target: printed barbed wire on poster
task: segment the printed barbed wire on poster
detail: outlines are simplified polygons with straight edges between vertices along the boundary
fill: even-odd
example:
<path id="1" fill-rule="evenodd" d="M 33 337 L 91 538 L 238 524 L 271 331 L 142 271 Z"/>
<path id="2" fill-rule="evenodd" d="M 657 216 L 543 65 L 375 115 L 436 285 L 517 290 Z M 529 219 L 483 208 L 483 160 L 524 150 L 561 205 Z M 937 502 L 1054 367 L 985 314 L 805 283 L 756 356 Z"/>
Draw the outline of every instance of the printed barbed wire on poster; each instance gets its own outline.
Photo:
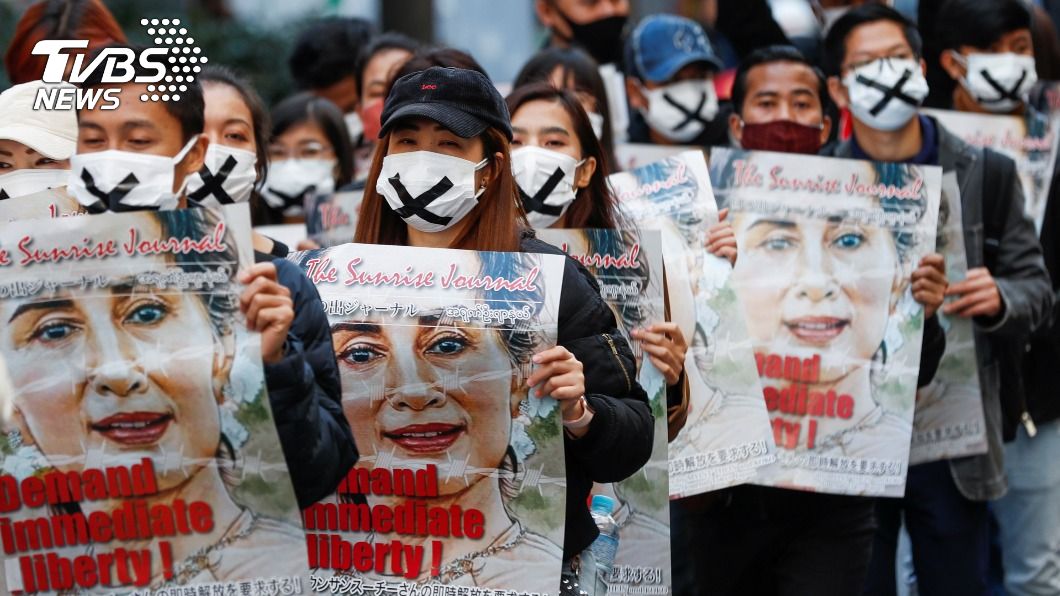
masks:
<path id="1" fill-rule="evenodd" d="M 945 352 L 932 382 L 917 391 L 909 465 L 984 453 L 987 451 L 985 424 L 978 370 L 973 324 L 969 318 L 947 316 L 939 309 L 937 316 L 946 334 Z M 964 279 L 967 274 L 967 259 L 964 239 L 960 193 L 955 173 L 946 173 L 942 179 L 941 199 L 936 251 L 945 257 L 947 278 L 951 284 Z"/>
<path id="2" fill-rule="evenodd" d="M 661 233 L 657 230 L 554 229 L 535 230 L 539 238 L 562 249 L 589 269 L 599 282 L 602 295 L 613 311 L 619 327 L 630 343 L 638 363 L 637 379 L 647 393 L 655 421 L 655 441 L 650 462 L 629 478 L 619 483 L 594 486 L 593 494 L 605 494 L 616 501 L 616 509 L 612 514 L 617 523 L 619 541 L 613 569 L 619 571 L 605 577 L 609 594 L 628 595 L 640 592 L 642 582 L 652 584 L 662 596 L 671 593 L 667 423 L 667 389 L 664 377 L 645 354 L 639 341 L 630 337 L 630 331 L 665 322 L 664 283 Z M 630 569 L 659 569 L 658 574 L 646 573 L 633 574 Z"/>
<path id="3" fill-rule="evenodd" d="M 557 402 L 539 397 L 526 384 L 533 354 L 555 345 L 564 262 L 562 256 L 350 244 L 291 255 L 318 289 L 331 327 L 333 344 L 343 386 L 343 409 L 352 427 L 360 458 L 334 496 L 305 510 L 310 567 L 363 579 L 364 585 L 397 586 L 403 581 L 554 594 L 560 583 L 566 488 L 562 433 Z"/>
<path id="4" fill-rule="evenodd" d="M 730 279 L 732 270 L 728 261 L 710 254 L 705 249 L 708 230 L 719 218 L 703 152 L 691 151 L 609 177 L 625 216 L 647 229 L 660 229 L 671 319 L 678 324 L 690 345 L 684 366 L 690 393 L 689 417 L 669 447 L 669 490 L 671 499 L 740 484 L 753 477 L 756 469 L 773 461 L 775 450 L 742 309 L 735 296 Z M 728 454 L 724 459 L 709 456 L 718 452 Z"/>
<path id="5" fill-rule="evenodd" d="M 253 263 L 248 206 L 239 204 L 216 211 L 203 209 L 30 220 L 0 224 L 0 315 L 10 322 L 0 334 L 0 351 L 12 376 L 17 423 L 0 441 L 0 538 L 8 558 L 2 571 L 5 590 L 33 593 L 123 593 L 307 574 L 308 566 L 291 553 L 306 553 L 297 504 L 266 392 L 258 335 L 247 331 L 239 306 L 238 270 Z"/>
<path id="6" fill-rule="evenodd" d="M 733 276 L 737 296 L 749 316 L 749 332 L 778 451 L 778 462 L 760 469 L 753 483 L 842 494 L 900 496 L 904 492 L 924 320 L 922 307 L 912 298 L 910 278 L 923 256 L 934 250 L 942 168 L 716 148 L 711 153 L 711 176 L 719 203 L 728 207 L 739 253 Z"/>
<path id="7" fill-rule="evenodd" d="M 1022 187 L 1025 211 L 1034 223 L 1037 231 L 1041 231 L 1060 142 L 1060 117 L 1055 113 L 1043 113 L 1029 106 L 1022 116 L 991 114 L 982 114 L 944 110 L 926 109 L 924 113 L 937 119 L 942 126 L 972 146 L 989 148 L 1014 160 Z"/>
<path id="8" fill-rule="evenodd" d="M 322 247 L 335 246 L 352 242 L 356 231 L 358 216 L 364 190 L 341 190 L 327 195 L 307 195 L 304 207 L 306 215 L 306 229 L 308 238 Z"/>

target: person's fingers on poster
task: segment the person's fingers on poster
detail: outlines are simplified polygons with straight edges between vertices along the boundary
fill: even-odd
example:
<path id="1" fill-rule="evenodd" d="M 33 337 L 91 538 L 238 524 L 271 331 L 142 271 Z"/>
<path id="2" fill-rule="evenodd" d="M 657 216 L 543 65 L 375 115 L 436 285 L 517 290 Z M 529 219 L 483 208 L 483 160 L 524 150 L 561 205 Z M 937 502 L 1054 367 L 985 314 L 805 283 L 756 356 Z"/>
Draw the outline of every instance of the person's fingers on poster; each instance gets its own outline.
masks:
<path id="1" fill-rule="evenodd" d="M 675 385 L 680 379 L 687 351 L 687 343 L 680 329 L 676 323 L 669 322 L 652 325 L 645 329 L 641 328 L 635 329 L 631 332 L 634 338 L 641 341 L 641 347 L 649 356 L 652 363 L 663 374 L 668 386 Z"/>
<path id="2" fill-rule="evenodd" d="M 948 285 L 948 281 L 945 274 L 945 259 L 941 254 L 931 253 L 922 258 L 917 269 L 912 273 L 912 293 L 915 300 L 923 305 L 926 319 L 932 317 L 944 301 Z"/>
<path id="3" fill-rule="evenodd" d="M 261 348 L 263 361 L 267 364 L 278 362 L 283 357 L 283 349 L 290 326 L 294 318 L 293 302 L 288 289 L 277 282 L 275 265 L 271 263 L 258 263 L 240 273 L 239 281 L 246 285 L 240 297 L 240 309 L 245 314 L 248 329 L 261 333 Z"/>
<path id="4" fill-rule="evenodd" d="M 725 208 L 719 212 L 719 223 L 711 227 L 708 231 L 707 248 L 710 253 L 722 258 L 729 260 L 730 264 L 735 265 L 738 252 L 735 234 L 730 223 L 726 221 L 729 209 Z"/>
<path id="5" fill-rule="evenodd" d="M 296 249 L 300 251 L 310 250 L 314 250 L 322 248 L 318 243 L 310 239 L 303 239 L 298 241 L 296 245 Z"/>
<path id="6" fill-rule="evenodd" d="M 534 355 L 533 362 L 537 367 L 526 381 L 530 387 L 538 387 L 536 395 L 540 397 L 547 395 L 559 400 L 565 417 L 572 413 L 581 397 L 585 394 L 583 366 L 572 353 L 562 346 L 556 346 Z"/>
<path id="7" fill-rule="evenodd" d="M 966 279 L 949 286 L 945 296 L 960 296 L 960 298 L 945 306 L 943 310 L 945 314 L 964 317 L 987 316 L 996 316 L 1001 312 L 1002 306 L 1001 297 L 995 281 L 986 268 L 980 268 L 969 269 Z"/>

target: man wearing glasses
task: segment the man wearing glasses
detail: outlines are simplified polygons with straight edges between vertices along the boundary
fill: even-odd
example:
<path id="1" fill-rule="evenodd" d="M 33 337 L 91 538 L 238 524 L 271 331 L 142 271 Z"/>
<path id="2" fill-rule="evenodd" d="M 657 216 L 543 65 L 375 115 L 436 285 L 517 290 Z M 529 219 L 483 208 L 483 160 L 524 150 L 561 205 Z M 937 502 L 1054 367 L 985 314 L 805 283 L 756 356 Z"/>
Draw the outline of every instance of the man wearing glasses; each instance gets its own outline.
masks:
<path id="1" fill-rule="evenodd" d="M 916 27 L 894 10 L 882 5 L 868 4 L 849 11 L 832 26 L 825 41 L 829 93 L 839 107 L 851 111 L 854 136 L 836 148 L 836 156 L 880 161 L 942 166 L 945 172 L 955 171 L 961 191 L 962 216 L 969 271 L 965 280 L 951 284 L 946 294 L 952 298 L 942 311 L 947 315 L 972 318 L 989 449 L 982 455 L 910 466 L 904 499 L 879 499 L 877 507 L 878 530 L 865 594 L 895 594 L 895 551 L 902 514 L 913 543 L 913 555 L 920 595 L 987 593 L 989 518 L 987 502 L 1005 494 L 1001 425 L 1001 415 L 1017 411 L 1022 397 L 1000 382 L 1007 374 L 1018 374 L 1015 349 L 1049 314 L 1053 296 L 1032 222 L 1024 215 L 1023 196 L 1013 161 L 990 151 L 970 147 L 930 118 L 918 114 L 918 108 L 928 92 L 921 55 L 921 39 Z"/>

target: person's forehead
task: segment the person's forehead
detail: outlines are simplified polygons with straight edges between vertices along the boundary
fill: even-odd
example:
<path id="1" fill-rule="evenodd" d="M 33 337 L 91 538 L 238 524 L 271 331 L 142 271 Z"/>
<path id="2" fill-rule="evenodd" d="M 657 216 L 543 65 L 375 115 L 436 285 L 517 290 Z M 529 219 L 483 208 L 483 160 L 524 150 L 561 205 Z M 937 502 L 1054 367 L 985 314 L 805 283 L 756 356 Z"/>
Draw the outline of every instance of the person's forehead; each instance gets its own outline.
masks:
<path id="1" fill-rule="evenodd" d="M 779 61 L 754 66 L 748 71 L 745 96 L 750 97 L 757 93 L 766 91 L 785 92 L 790 92 L 801 89 L 807 89 L 816 97 L 819 93 L 820 82 L 815 72 L 808 66 L 802 63 L 787 61 Z"/>
<path id="2" fill-rule="evenodd" d="M 898 23 L 886 20 L 878 20 L 855 27 L 848 35 L 845 41 L 846 53 L 848 58 L 856 54 L 877 54 L 900 49 L 911 50 L 909 43 L 906 39 L 902 28 Z"/>
<path id="3" fill-rule="evenodd" d="M 204 99 L 207 117 L 238 118 L 251 121 L 251 112 L 249 107 L 239 91 L 227 84 L 214 82 L 205 84 L 203 88 Z"/>
<path id="4" fill-rule="evenodd" d="M 83 109 L 78 112 L 80 124 L 89 122 L 104 127 L 119 127 L 132 122 L 138 122 L 166 133 L 173 132 L 179 135 L 181 131 L 181 122 L 167 110 L 164 103 L 160 101 L 143 101 L 140 97 L 152 95 L 147 91 L 147 86 L 142 84 L 130 84 L 117 87 L 118 108 L 112 110 L 94 109 Z"/>

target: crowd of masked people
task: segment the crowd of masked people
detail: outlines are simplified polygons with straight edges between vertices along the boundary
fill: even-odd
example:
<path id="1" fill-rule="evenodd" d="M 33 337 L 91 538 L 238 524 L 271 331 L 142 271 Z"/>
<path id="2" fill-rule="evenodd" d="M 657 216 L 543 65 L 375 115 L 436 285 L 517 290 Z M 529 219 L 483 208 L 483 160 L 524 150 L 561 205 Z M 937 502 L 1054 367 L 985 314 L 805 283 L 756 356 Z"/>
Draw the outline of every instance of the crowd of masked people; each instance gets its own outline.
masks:
<path id="1" fill-rule="evenodd" d="M 696 19 L 657 13 L 633 22 L 628 0 L 535 0 L 536 13 L 549 36 L 512 81 L 493 81 L 474 56 L 455 48 L 432 46 L 350 17 L 318 19 L 299 31 L 287 64 L 298 89 L 269 108 L 242 73 L 213 62 L 187 83 L 179 101 L 143 102 L 141 83 L 106 84 L 93 72 L 81 88 L 119 87 L 120 107 L 43 112 L 32 109 L 45 61 L 30 50 L 41 39 L 89 39 L 89 52 L 129 42 L 100 0 L 50 1 L 29 6 L 6 45 L 5 65 L 14 85 L 0 94 L 0 201 L 58 188 L 92 213 L 250 202 L 255 225 L 299 221 L 307 196 L 346 188 L 365 191 L 354 242 L 484 250 L 561 253 L 533 237 L 533 228 L 614 228 L 626 225 L 605 178 L 620 168 L 615 149 L 623 143 L 741 148 L 938 166 L 958 179 L 969 270 L 965 280 L 945 280 L 942 263 L 928 259 L 912 274 L 913 290 L 929 315 L 920 385 L 930 381 L 941 352 L 935 310 L 973 320 L 989 447 L 985 454 L 910 466 L 904 498 L 888 499 L 818 494 L 746 485 L 671 502 L 674 588 L 676 594 L 895 594 L 909 587 L 900 568 L 909 567 L 920 595 L 1060 595 L 1060 399 L 1049 375 L 1060 363 L 1060 337 L 1053 326 L 1058 260 L 1058 203 L 1051 194 L 1040 234 L 1024 213 L 1024 195 L 1012 160 L 967 143 L 918 108 L 923 105 L 969 112 L 1011 114 L 1048 110 L 1044 81 L 1055 67 L 1056 33 L 1045 10 L 1017 0 L 921 0 L 914 20 L 882 4 L 869 3 L 836 12 L 821 38 L 791 46 L 763 3 L 718 1 Z M 269 397 L 300 504 L 306 506 L 331 493 L 358 456 L 340 405 L 339 378 L 324 313 L 313 285 L 285 257 L 294 248 L 255 232 L 256 265 L 245 273 L 243 307 L 272 311 L 253 323 L 274 348 L 264 354 Z M 568 479 L 564 590 L 593 595 L 596 582 L 579 573 L 579 559 L 598 533 L 584 504 L 592 481 L 619 481 L 642 467 L 652 447 L 652 418 L 644 392 L 637 386 L 615 388 L 613 362 L 583 340 L 616 327 L 589 273 L 569 259 L 560 306 L 559 344 L 534 375 L 562 404 Z M 662 321 L 634 335 L 673 388 L 682 383 L 686 342 L 677 326 Z M 724 222 L 712 229 L 707 250 L 736 262 L 740 248 Z M 895 565 L 902 528 L 910 540 L 911 563 Z M 669 419 L 680 425 L 681 392 L 671 390 Z M 536 171 L 563 170 L 565 183 L 546 185 Z M 633 363 L 629 347 L 616 336 L 621 356 Z"/>

